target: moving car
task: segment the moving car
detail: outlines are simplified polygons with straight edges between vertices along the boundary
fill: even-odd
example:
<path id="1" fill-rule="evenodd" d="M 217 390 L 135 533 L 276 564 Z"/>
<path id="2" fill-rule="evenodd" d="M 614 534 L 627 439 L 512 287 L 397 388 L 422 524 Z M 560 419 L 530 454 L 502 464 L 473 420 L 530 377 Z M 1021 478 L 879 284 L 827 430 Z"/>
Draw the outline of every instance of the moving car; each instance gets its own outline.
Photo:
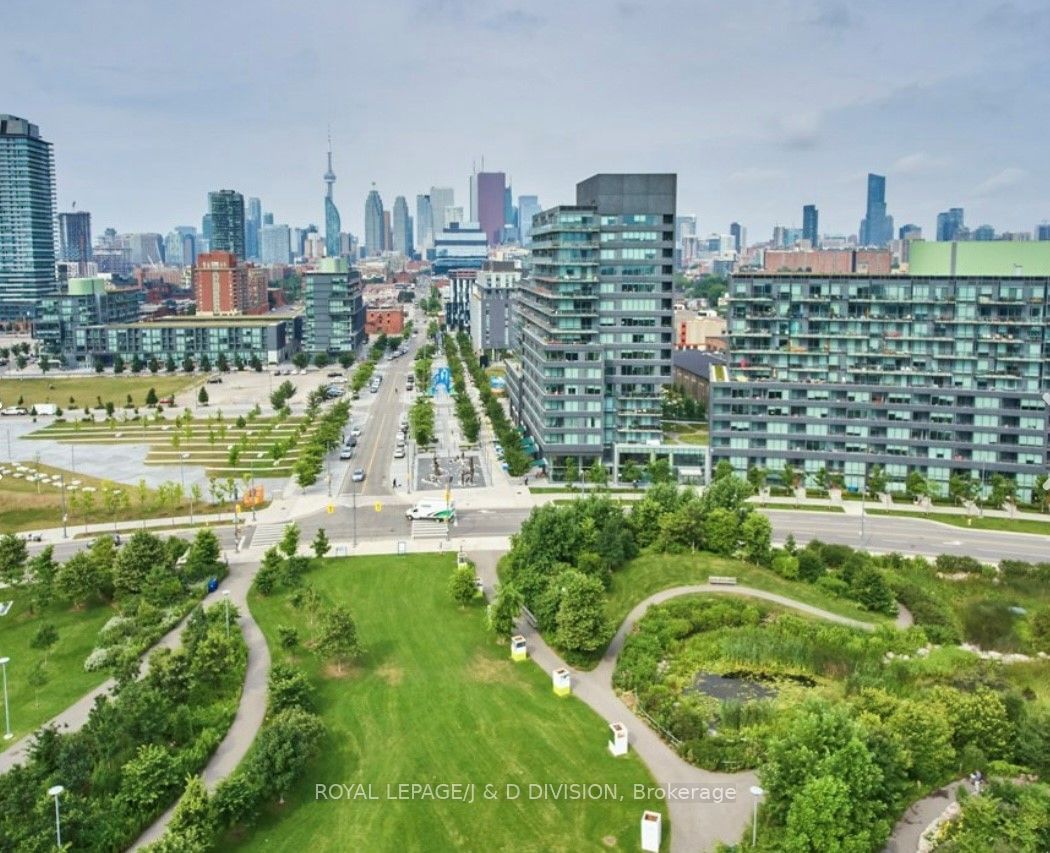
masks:
<path id="1" fill-rule="evenodd" d="M 406 517 L 411 520 L 449 520 L 455 517 L 455 508 L 454 503 L 437 500 L 423 500 L 406 510 Z"/>
<path id="2" fill-rule="evenodd" d="M 353 482 L 363 482 L 365 479 L 365 472 L 363 468 L 358 468 L 353 471 L 352 476 Z"/>

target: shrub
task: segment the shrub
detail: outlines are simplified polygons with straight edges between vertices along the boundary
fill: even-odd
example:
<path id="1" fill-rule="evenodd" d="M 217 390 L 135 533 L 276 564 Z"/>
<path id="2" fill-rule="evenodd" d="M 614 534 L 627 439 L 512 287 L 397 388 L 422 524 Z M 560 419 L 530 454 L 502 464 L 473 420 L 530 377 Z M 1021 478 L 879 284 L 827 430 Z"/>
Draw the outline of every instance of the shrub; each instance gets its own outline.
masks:
<path id="1" fill-rule="evenodd" d="M 974 558 L 969 556 L 961 556 L 945 554 L 940 554 L 935 561 L 935 567 L 938 572 L 946 574 L 951 574 L 964 572 L 967 573 L 980 574 L 984 568 L 982 563 Z"/>

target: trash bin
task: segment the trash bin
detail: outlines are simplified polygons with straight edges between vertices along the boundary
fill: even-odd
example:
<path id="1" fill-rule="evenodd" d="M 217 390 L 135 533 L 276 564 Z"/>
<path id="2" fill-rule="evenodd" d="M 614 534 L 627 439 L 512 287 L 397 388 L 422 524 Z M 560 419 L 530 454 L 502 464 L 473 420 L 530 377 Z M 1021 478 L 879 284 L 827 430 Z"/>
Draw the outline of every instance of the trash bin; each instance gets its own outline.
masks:
<path id="1" fill-rule="evenodd" d="M 214 577 L 208 579 L 207 585 L 207 589 L 209 593 L 215 592 L 218 588 L 218 579 Z"/>

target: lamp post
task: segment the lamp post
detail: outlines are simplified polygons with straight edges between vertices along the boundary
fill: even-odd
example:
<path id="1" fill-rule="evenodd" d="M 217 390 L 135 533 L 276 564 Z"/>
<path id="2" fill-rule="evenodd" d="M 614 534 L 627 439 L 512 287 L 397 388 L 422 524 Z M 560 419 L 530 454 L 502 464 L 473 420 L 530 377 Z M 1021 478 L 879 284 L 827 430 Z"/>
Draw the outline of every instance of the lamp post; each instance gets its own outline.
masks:
<path id="1" fill-rule="evenodd" d="M 11 730 L 7 683 L 6 674 L 6 667 L 10 659 L 8 656 L 0 657 L 0 669 L 2 673 L 4 699 L 5 721 L 5 732 L 3 738 L 5 740 L 9 740 L 13 738 L 13 734 Z"/>
<path id="2" fill-rule="evenodd" d="M 48 795 L 53 797 L 55 801 L 55 817 L 56 841 L 58 849 L 62 850 L 60 818 L 59 797 L 64 791 L 64 786 L 60 785 L 55 785 L 48 789 Z"/>
<path id="3" fill-rule="evenodd" d="M 865 503 L 867 487 L 867 465 L 865 462 L 861 488 L 861 500 L 860 523 L 860 543 L 863 548 L 865 532 Z"/>
<path id="4" fill-rule="evenodd" d="M 353 541 L 353 547 L 356 549 L 358 543 L 357 528 L 357 500 L 356 502 L 357 492 L 356 480 L 351 473 L 352 507 Z"/>
<path id="5" fill-rule="evenodd" d="M 63 538 L 68 540 L 67 522 L 68 518 L 66 500 L 66 489 L 64 473 L 60 475 L 61 481 L 62 515 L 63 531 Z"/>
<path id="6" fill-rule="evenodd" d="M 223 595 L 225 611 L 225 625 L 227 638 L 230 636 L 230 613 L 229 609 L 230 601 L 230 590 L 228 589 L 223 590 Z"/>
<path id="7" fill-rule="evenodd" d="M 752 847 L 755 847 L 757 843 L 757 814 L 759 801 L 765 794 L 765 790 L 756 785 L 750 787 L 750 793 L 754 796 L 753 806 L 752 837 Z"/>
<path id="8" fill-rule="evenodd" d="M 181 485 L 184 493 L 185 491 L 185 485 L 184 464 L 185 460 L 189 458 L 189 452 L 184 452 L 180 454 L 179 462 L 180 466 L 180 475 Z"/>

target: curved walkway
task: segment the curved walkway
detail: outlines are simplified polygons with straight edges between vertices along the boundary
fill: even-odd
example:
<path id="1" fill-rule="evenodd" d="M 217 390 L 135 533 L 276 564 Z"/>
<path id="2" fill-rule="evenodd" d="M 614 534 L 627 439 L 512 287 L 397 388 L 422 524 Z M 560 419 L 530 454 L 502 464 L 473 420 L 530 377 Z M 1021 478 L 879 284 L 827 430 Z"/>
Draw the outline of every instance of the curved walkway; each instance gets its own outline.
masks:
<path id="1" fill-rule="evenodd" d="M 239 610 L 238 623 L 243 633 L 247 649 L 247 665 L 244 684 L 235 717 L 223 739 L 200 774 L 210 791 L 234 771 L 249 749 L 264 720 L 267 704 L 268 677 L 271 663 L 269 651 L 264 635 L 251 615 L 246 599 L 259 561 L 241 554 L 236 562 L 231 561 L 229 575 L 223 588 L 229 590 L 231 603 Z M 177 805 L 177 801 L 144 832 L 130 849 L 134 850 L 157 841 L 162 837 Z"/>
<path id="2" fill-rule="evenodd" d="M 968 780 L 962 779 L 951 783 L 945 787 L 912 804 L 897 823 L 882 853 L 916 853 L 923 834 L 930 825 L 942 815 L 947 807 L 956 800 L 958 787 L 962 786 L 973 793 L 973 787 Z"/>
<path id="3" fill-rule="evenodd" d="M 631 745 L 641 758 L 658 784 L 667 792 L 683 792 L 683 798 L 667 797 L 667 806 L 670 817 L 672 853 L 693 853 L 714 848 L 718 842 L 730 845 L 738 843 L 752 816 L 753 800 L 749 789 L 758 782 L 754 772 L 721 773 L 704 770 L 685 761 L 651 728 L 626 705 L 612 688 L 612 676 L 617 657 L 628 634 L 650 606 L 684 595 L 703 593 L 728 594 L 762 599 L 823 619 L 863 630 L 874 630 L 873 625 L 826 611 L 774 593 L 744 586 L 698 584 L 671 588 L 654 594 L 634 607 L 618 629 L 597 667 L 589 672 L 572 672 L 573 692 L 608 722 L 620 722 L 627 726 Z M 535 662 L 547 671 L 567 666 L 545 642 L 538 632 L 523 620 L 518 630 L 528 641 L 529 654 Z M 497 582 L 496 567 L 500 552 L 480 552 L 470 554 L 486 587 L 491 590 Z"/>

